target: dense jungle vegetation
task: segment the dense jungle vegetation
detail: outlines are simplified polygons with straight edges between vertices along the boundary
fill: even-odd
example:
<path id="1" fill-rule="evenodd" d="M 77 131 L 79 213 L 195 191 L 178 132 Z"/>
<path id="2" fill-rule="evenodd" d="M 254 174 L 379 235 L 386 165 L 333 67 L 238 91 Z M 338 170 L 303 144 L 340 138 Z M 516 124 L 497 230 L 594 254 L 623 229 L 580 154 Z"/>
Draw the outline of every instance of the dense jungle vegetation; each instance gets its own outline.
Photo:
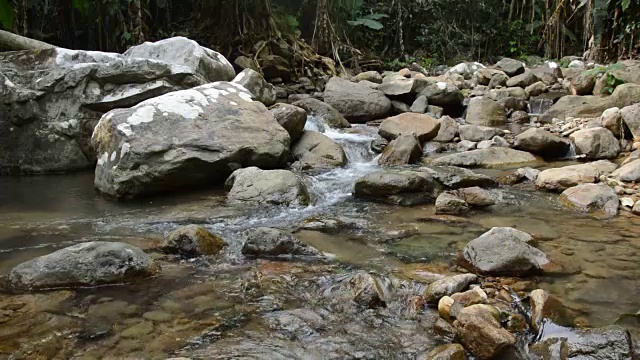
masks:
<path id="1" fill-rule="evenodd" d="M 129 46 L 145 41 L 180 35 L 195 39 L 230 56 L 255 53 L 259 49 L 251 49 L 262 40 L 283 41 L 303 47 L 311 43 L 315 51 L 341 61 L 346 66 L 357 67 L 381 59 L 391 66 L 416 61 L 426 66 L 465 60 L 491 61 L 500 56 L 521 57 L 536 55 L 552 58 L 587 53 L 588 58 L 603 62 L 637 56 L 640 45 L 640 2 L 636 0 L 321 0 L 0 0 L 0 27 L 20 35 L 69 48 L 122 52 Z"/>

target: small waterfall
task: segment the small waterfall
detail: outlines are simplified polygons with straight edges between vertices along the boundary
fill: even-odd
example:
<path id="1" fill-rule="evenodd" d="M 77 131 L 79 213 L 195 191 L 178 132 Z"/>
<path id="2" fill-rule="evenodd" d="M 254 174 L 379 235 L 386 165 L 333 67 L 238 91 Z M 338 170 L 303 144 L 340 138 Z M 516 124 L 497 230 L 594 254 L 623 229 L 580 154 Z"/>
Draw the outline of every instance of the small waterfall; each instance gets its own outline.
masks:
<path id="1" fill-rule="evenodd" d="M 550 108 L 552 107 L 554 103 L 552 99 L 541 98 L 539 97 L 530 99 L 527 106 L 528 108 L 528 112 L 533 121 L 534 118 L 539 118 L 543 114 Z"/>
<path id="2" fill-rule="evenodd" d="M 570 159 L 575 159 L 577 156 L 575 144 L 573 141 L 570 141 L 570 147 L 566 155 L 565 154 L 565 158 Z"/>

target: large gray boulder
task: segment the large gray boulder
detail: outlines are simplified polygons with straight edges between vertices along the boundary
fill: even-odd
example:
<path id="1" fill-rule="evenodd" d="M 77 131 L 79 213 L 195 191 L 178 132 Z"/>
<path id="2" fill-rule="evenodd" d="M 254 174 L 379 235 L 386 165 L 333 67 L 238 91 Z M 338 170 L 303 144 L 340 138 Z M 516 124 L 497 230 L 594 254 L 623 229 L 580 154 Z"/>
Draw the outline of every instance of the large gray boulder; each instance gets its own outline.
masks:
<path id="1" fill-rule="evenodd" d="M 296 162 L 293 167 L 299 169 L 324 169 L 344 166 L 347 162 L 347 157 L 341 145 L 325 135 L 315 131 L 304 131 L 302 136 L 298 142 L 292 148 L 292 153 Z"/>
<path id="2" fill-rule="evenodd" d="M 423 150 L 417 137 L 413 134 L 402 134 L 388 144 L 383 151 L 378 161 L 381 166 L 392 166 L 412 164 L 418 161 L 423 156 Z"/>
<path id="3" fill-rule="evenodd" d="M 17 292 L 65 287 L 92 286 L 125 282 L 154 275 L 159 271 L 159 266 L 146 254 L 139 248 L 123 243 L 96 241 L 74 245 L 20 264 L 11 270 L 8 276 L 8 283 L 11 290 Z"/>
<path id="4" fill-rule="evenodd" d="M 548 169 L 539 173 L 535 181 L 536 185 L 539 189 L 554 191 L 562 191 L 577 185 L 587 183 L 593 183 L 597 181 L 601 175 L 607 175 L 616 170 L 617 165 L 605 160 L 602 160 L 585 164 L 573 165 L 557 168 Z"/>
<path id="5" fill-rule="evenodd" d="M 587 158 L 595 160 L 600 159 L 609 159 L 616 158 L 620 151 L 620 144 L 614 135 L 607 129 L 600 127 L 592 128 L 579 130 L 571 134 L 570 137 L 575 143 L 576 153 L 579 155 L 586 155 Z"/>
<path id="6" fill-rule="evenodd" d="M 474 125 L 462 125 L 458 127 L 461 140 L 465 140 L 474 142 L 478 142 L 486 140 L 492 140 L 495 136 L 499 136 L 503 134 L 502 130 L 493 127 Z"/>
<path id="7" fill-rule="evenodd" d="M 433 161 L 433 165 L 453 166 L 486 168 L 503 167 L 511 167 L 528 164 L 534 164 L 539 160 L 530 153 L 503 147 L 492 147 L 485 149 L 481 149 L 447 155 L 438 158 Z"/>
<path id="8" fill-rule="evenodd" d="M 440 128 L 440 121 L 426 114 L 410 113 L 406 113 L 385 119 L 380 126 L 379 131 L 379 135 L 388 140 L 392 140 L 403 134 L 413 134 L 423 143 L 431 140 L 437 136 Z"/>
<path id="9" fill-rule="evenodd" d="M 437 135 L 433 140 L 439 142 L 449 142 L 453 141 L 458 134 L 459 130 L 459 126 L 457 122 L 452 118 L 448 116 L 445 116 L 439 119 L 440 123 L 440 128 Z"/>
<path id="10" fill-rule="evenodd" d="M 440 191 L 441 186 L 434 180 L 428 172 L 424 172 L 405 170 L 382 170 L 364 176 L 356 181 L 354 193 L 354 197 L 407 206 L 416 205 L 433 202 Z"/>
<path id="11" fill-rule="evenodd" d="M 571 144 L 567 139 L 561 138 L 541 128 L 531 128 L 516 136 L 514 146 L 516 149 L 525 151 L 540 155 L 544 157 L 558 158 L 566 156 L 570 150 Z"/>
<path id="12" fill-rule="evenodd" d="M 235 75 L 233 68 L 223 56 L 186 38 L 172 38 L 153 43 L 146 43 L 132 48 L 124 54 L 69 50 L 60 47 L 38 51 L 5 52 L 0 54 L 0 142 L 0 173 L 45 173 L 75 171 L 94 167 L 96 155 L 90 143 L 91 134 L 100 117 L 110 109 L 131 107 L 142 101 L 173 91 L 185 89 L 215 81 L 231 80 Z"/>
<path id="13" fill-rule="evenodd" d="M 612 177 L 624 182 L 635 183 L 640 182 L 640 159 L 637 159 L 624 164 L 618 169 L 611 174 L 611 178 Z"/>
<path id="14" fill-rule="evenodd" d="M 586 212 L 603 212 L 609 215 L 616 215 L 618 212 L 619 199 L 615 191 L 607 185 L 602 183 L 598 184 L 586 183 L 569 188 L 562 193 L 561 198 L 569 204 L 581 211 Z"/>
<path id="15" fill-rule="evenodd" d="M 277 96 L 276 91 L 274 86 L 266 81 L 259 73 L 251 69 L 245 69 L 234 78 L 232 82 L 241 85 L 254 95 L 255 99 L 261 102 L 266 106 L 270 106 L 276 103 Z"/>
<path id="16" fill-rule="evenodd" d="M 433 166 L 435 167 L 420 168 L 430 173 L 433 178 L 446 187 L 450 189 L 457 189 L 475 187 L 492 187 L 497 185 L 497 181 L 486 175 L 476 173 L 471 170 L 465 168 L 450 166 Z"/>
<path id="17" fill-rule="evenodd" d="M 428 99 L 428 104 L 439 106 L 445 109 L 453 109 L 461 107 L 464 99 L 464 96 L 456 86 L 448 82 L 439 81 L 437 83 L 428 85 L 420 94 L 420 96 L 424 96 Z"/>
<path id="18" fill-rule="evenodd" d="M 236 170 L 229 178 L 225 184 L 226 188 L 230 189 L 227 195 L 227 201 L 231 203 L 247 203 L 277 205 L 308 205 L 310 201 L 308 192 L 305 185 L 299 177 L 292 172 L 287 170 L 262 170 L 256 167 L 250 167 Z"/>
<path id="19" fill-rule="evenodd" d="M 343 128 L 350 128 L 351 124 L 334 108 L 330 105 L 319 100 L 311 98 L 295 101 L 292 105 L 293 105 L 306 110 L 309 117 L 319 119 L 318 123 L 329 127 L 338 129 Z M 319 131 L 324 131 L 324 129 L 320 127 Z"/>
<path id="20" fill-rule="evenodd" d="M 95 187 L 101 192 L 114 197 L 127 198 L 193 187 L 222 183 L 238 167 L 259 166 L 266 169 L 284 167 L 289 154 L 290 136 L 261 102 L 253 101 L 251 94 L 239 84 L 224 82 L 217 82 L 191 89 L 171 93 L 145 101 L 131 108 L 113 110 L 103 116 L 94 131 L 92 139 L 95 147 L 100 154 L 95 171 Z"/>
<path id="21" fill-rule="evenodd" d="M 361 123 L 386 117 L 391 112 L 391 102 L 382 91 L 377 90 L 360 83 L 354 83 L 338 77 L 332 77 L 328 82 L 325 89 L 324 96 L 325 102 L 332 106 L 342 114 L 349 122 Z"/>
<path id="22" fill-rule="evenodd" d="M 504 125 L 507 120 L 507 114 L 504 107 L 500 105 L 495 101 L 485 97 L 475 97 L 470 100 L 467 110 L 465 121 L 469 124 L 489 126 L 495 126 Z"/>
<path id="23" fill-rule="evenodd" d="M 553 332 L 546 334 L 534 344 L 529 347 L 529 351 L 535 358 L 544 359 L 573 360 L 582 360 L 586 359 L 597 360 L 633 359 L 635 354 L 633 347 L 633 342 L 629 333 L 626 329 L 618 326 L 609 326 L 609 327 L 590 329 L 571 329 L 572 336 L 566 336 L 566 334 L 557 334 Z"/>
<path id="24" fill-rule="evenodd" d="M 280 103 L 271 107 L 269 110 L 279 124 L 289 133 L 292 143 L 294 143 L 300 139 L 303 133 L 307 120 L 307 113 L 303 108 L 288 104 Z"/>
<path id="25" fill-rule="evenodd" d="M 530 71 L 526 71 L 525 73 L 512 77 L 506 83 L 507 87 L 515 87 L 526 88 L 531 85 L 537 82 L 538 78 Z"/>
<path id="26" fill-rule="evenodd" d="M 462 253 L 462 263 L 474 271 L 484 274 L 491 275 L 505 275 L 518 276 L 531 274 L 540 272 L 549 261 L 544 253 L 528 244 L 533 239 L 530 235 L 521 231 L 511 228 L 501 228 L 495 227 L 467 244 Z"/>
<path id="27" fill-rule="evenodd" d="M 623 121 L 633 136 L 635 141 L 640 141 L 640 103 L 632 105 L 622 108 L 620 112 Z"/>
<path id="28" fill-rule="evenodd" d="M 509 76 L 515 76 L 524 73 L 525 69 L 525 64 L 521 61 L 513 59 L 508 58 L 504 58 L 496 63 L 496 68 L 501 70 Z"/>

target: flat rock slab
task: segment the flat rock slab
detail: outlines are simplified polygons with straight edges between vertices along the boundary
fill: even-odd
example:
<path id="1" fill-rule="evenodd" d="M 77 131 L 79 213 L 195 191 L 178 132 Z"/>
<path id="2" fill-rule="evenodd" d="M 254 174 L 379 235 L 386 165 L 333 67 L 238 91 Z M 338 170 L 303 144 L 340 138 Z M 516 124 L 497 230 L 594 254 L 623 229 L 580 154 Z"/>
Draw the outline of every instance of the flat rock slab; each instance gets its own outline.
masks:
<path id="1" fill-rule="evenodd" d="M 539 162 L 540 160 L 530 153 L 512 149 L 499 147 L 491 147 L 491 148 L 475 150 L 443 156 L 438 158 L 433 161 L 433 165 L 485 168 L 503 167 L 507 167 L 532 164 Z"/>

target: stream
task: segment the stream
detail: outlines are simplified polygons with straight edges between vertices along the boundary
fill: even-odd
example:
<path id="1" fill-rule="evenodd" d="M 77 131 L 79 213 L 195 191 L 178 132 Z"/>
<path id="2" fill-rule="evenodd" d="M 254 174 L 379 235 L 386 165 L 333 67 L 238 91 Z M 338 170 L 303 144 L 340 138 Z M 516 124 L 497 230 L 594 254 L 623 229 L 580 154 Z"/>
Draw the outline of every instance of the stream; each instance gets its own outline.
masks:
<path id="1" fill-rule="evenodd" d="M 342 145 L 350 162 L 346 167 L 322 172 L 306 172 L 302 175 L 311 192 L 313 205 L 299 208 L 228 206 L 222 188 L 127 202 L 109 202 L 94 193 L 92 173 L 56 176 L 0 177 L 0 275 L 22 262 L 76 243 L 96 240 L 121 241 L 149 250 L 162 266 L 159 276 L 131 285 L 80 289 L 76 291 L 58 290 L 26 295 L 0 294 L 0 358 L 39 359 L 61 358 L 162 359 L 174 356 L 213 359 L 417 358 L 444 341 L 431 330 L 438 313 L 434 308 L 414 308 L 412 299 L 424 292 L 424 282 L 454 272 L 456 254 L 470 241 L 494 226 L 513 227 L 534 235 L 538 247 L 562 267 L 559 271 L 526 280 L 558 297 L 577 316 L 568 323 L 597 327 L 620 323 L 637 335 L 640 331 L 637 323 L 621 322 L 621 318 L 640 311 L 640 218 L 620 216 L 604 220 L 570 210 L 559 202 L 557 194 L 538 192 L 529 184 L 491 189 L 497 203 L 484 212 L 473 212 L 464 218 L 434 215 L 433 205 L 402 207 L 358 201 L 350 196 L 356 179 L 379 169 L 375 154 L 368 148 L 378 129 L 363 125 L 341 130 L 329 129 L 317 119 L 309 119 L 306 129 L 320 131 Z M 326 253 L 332 261 L 323 262 L 248 260 L 239 255 L 241 231 L 259 225 L 297 230 L 298 239 Z M 226 238 L 230 245 L 215 259 L 174 260 L 154 250 L 166 232 L 186 224 L 201 224 Z M 389 297 L 385 308 L 361 310 L 344 299 L 344 283 L 362 280 L 363 274 L 374 274 Z M 509 173 L 507 169 L 478 171 L 495 177 Z"/>

